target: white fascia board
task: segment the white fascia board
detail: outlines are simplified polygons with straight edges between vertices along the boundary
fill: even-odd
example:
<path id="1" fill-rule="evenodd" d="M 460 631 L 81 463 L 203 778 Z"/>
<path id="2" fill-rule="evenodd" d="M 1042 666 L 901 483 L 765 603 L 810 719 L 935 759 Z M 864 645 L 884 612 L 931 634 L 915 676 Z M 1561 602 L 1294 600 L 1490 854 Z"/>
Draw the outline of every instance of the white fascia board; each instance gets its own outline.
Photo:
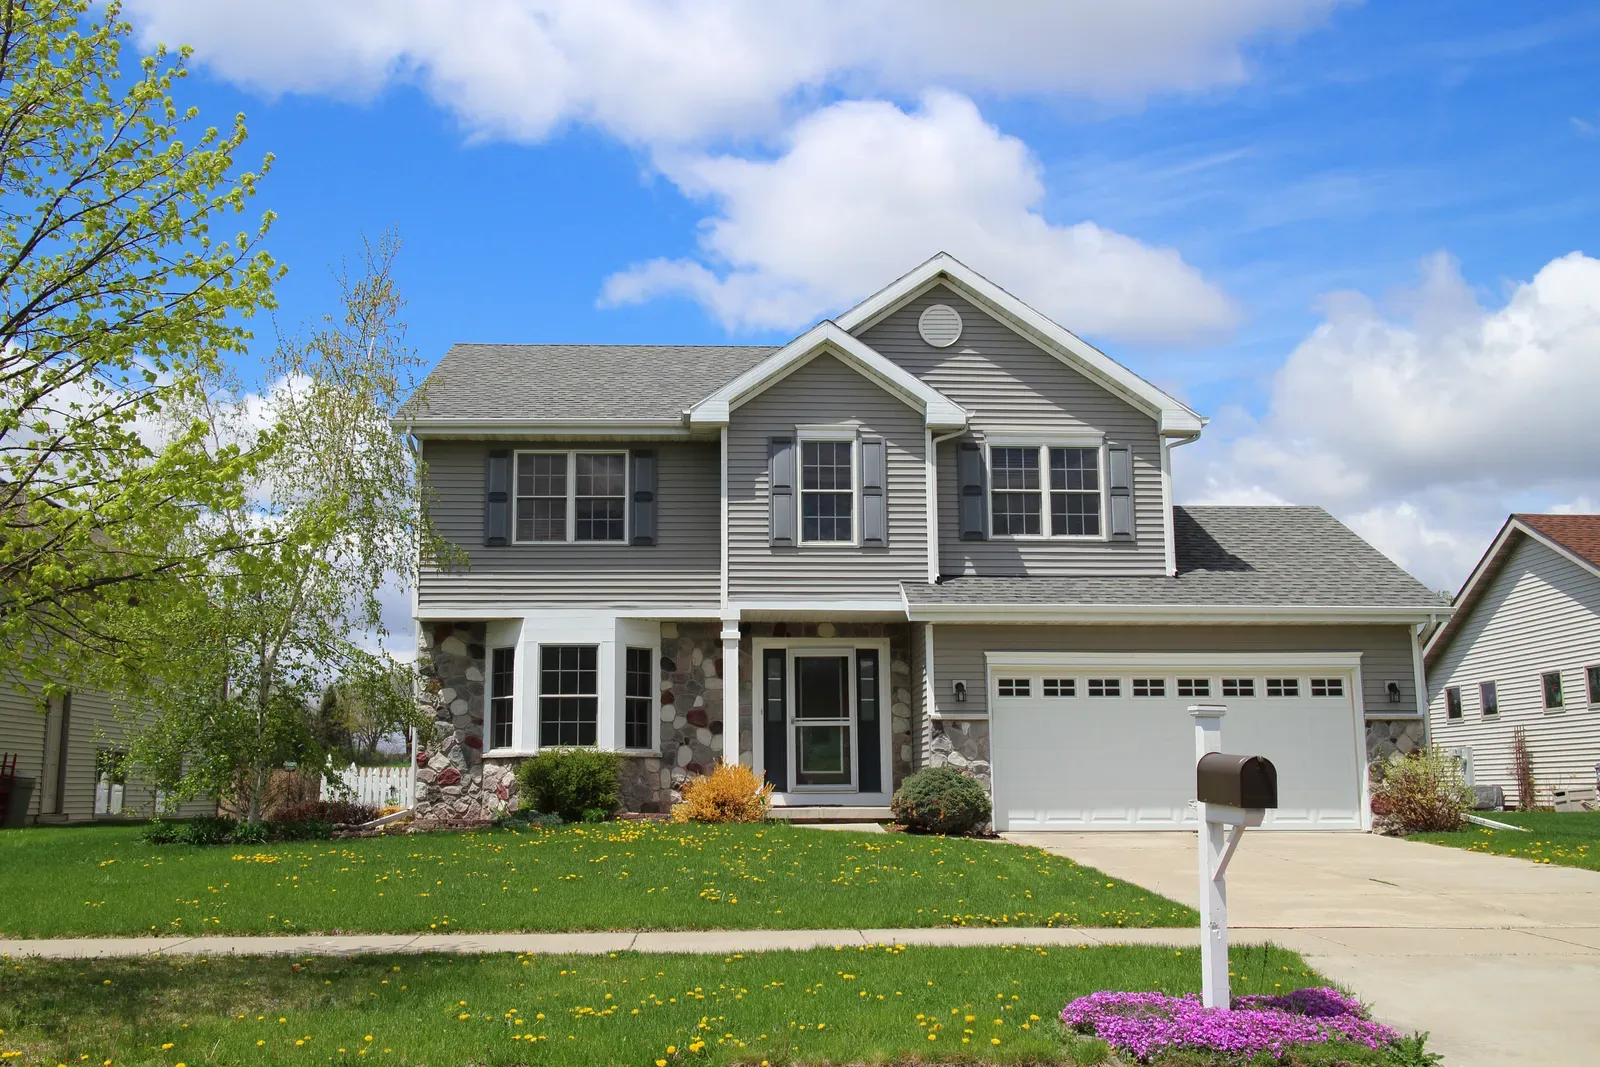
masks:
<path id="1" fill-rule="evenodd" d="M 522 619 L 574 619 L 617 618 L 670 621 L 681 620 L 720 619 L 720 607 L 713 603 L 662 606 L 647 605 L 594 608 L 576 606 L 569 608 L 530 607 L 525 604 L 509 603 L 476 602 L 469 604 L 433 604 L 414 608 L 415 618 L 420 621 L 480 621 Z"/>
<path id="2" fill-rule="evenodd" d="M 825 320 L 689 409 L 689 424 L 692 429 L 712 429 L 727 424 L 732 411 L 824 352 L 838 356 L 873 381 L 924 413 L 926 426 L 935 431 L 966 427 L 967 412 L 948 398 L 833 323 Z"/>
<path id="3" fill-rule="evenodd" d="M 901 600 L 839 600 L 798 599 L 794 600 L 731 600 L 728 607 L 743 620 L 806 621 L 816 618 L 823 621 L 870 617 L 874 619 L 892 618 L 902 620 L 906 617 Z"/>
<path id="4" fill-rule="evenodd" d="M 907 604 L 909 621 L 984 624 L 1061 623 L 1196 624 L 1288 624 L 1311 625 L 1342 624 L 1414 624 L 1443 613 L 1432 609 L 1373 606 L 1292 606 L 1266 607 L 1254 605 L 1049 605 L 1045 604 L 1011 605 Z"/>
<path id="5" fill-rule="evenodd" d="M 853 334 L 863 331 L 942 276 L 973 302 L 994 312 L 1024 333 L 1043 343 L 1041 347 L 1125 397 L 1157 419 L 1160 433 L 1166 437 L 1201 433 L 1206 422 L 1198 413 L 1103 353 L 947 253 L 941 252 L 838 317 L 838 326 Z"/>
<path id="6" fill-rule="evenodd" d="M 501 419 L 431 418 L 394 418 L 389 421 L 395 429 L 419 438 L 472 436 L 477 437 L 599 436 L 616 437 L 690 437 L 690 432 L 680 417 L 642 419 Z"/>
<path id="7" fill-rule="evenodd" d="M 1261 668 L 1285 669 L 1303 667 L 1352 670 L 1360 666 L 1361 652 L 1164 653 L 1112 652 L 1094 653 L 985 651 L 985 660 L 990 667 L 1004 669 L 1035 668 L 1097 668 L 1162 666 L 1177 669 L 1234 669 L 1243 670 Z"/>

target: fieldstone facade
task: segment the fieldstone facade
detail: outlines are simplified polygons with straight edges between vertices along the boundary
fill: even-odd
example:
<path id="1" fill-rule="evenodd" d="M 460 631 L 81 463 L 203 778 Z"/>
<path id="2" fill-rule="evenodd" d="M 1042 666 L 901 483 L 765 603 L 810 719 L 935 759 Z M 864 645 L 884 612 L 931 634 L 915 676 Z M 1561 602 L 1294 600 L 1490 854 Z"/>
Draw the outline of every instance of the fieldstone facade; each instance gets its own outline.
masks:
<path id="1" fill-rule="evenodd" d="M 887 638 L 889 643 L 890 718 L 891 734 L 891 792 L 913 771 L 915 752 L 913 728 L 916 710 L 920 707 L 919 690 L 912 682 L 911 626 L 905 623 L 762 623 L 745 623 L 741 627 L 739 688 L 741 759 L 748 764 L 751 760 L 750 746 L 753 735 L 753 716 L 754 640 L 758 638 L 820 638 L 824 639 Z"/>
<path id="2" fill-rule="evenodd" d="M 943 719 L 933 721 L 928 763 L 929 767 L 950 766 L 980 783 L 986 792 L 992 794 L 989 723 L 985 720 L 961 720 Z"/>
<path id="3" fill-rule="evenodd" d="M 1366 723 L 1366 742 L 1367 758 L 1369 763 L 1384 759 L 1396 752 L 1406 755 L 1425 746 L 1425 722 L 1419 718 L 1404 719 L 1368 719 Z"/>

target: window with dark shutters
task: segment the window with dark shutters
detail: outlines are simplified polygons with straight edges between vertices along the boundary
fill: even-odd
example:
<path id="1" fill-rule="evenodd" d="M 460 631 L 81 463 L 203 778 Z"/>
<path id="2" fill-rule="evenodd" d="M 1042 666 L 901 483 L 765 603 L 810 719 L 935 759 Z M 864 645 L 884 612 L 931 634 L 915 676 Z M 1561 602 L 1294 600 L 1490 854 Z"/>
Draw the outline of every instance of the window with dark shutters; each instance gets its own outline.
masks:
<path id="1" fill-rule="evenodd" d="M 870 547 L 882 547 L 887 545 L 887 512 L 886 503 L 887 475 L 887 453 L 886 442 L 880 438 L 866 437 L 861 440 L 862 469 L 861 474 L 861 533 L 862 545 Z"/>
<path id="2" fill-rule="evenodd" d="M 630 455 L 631 469 L 631 544 L 642 546 L 652 546 L 656 544 L 657 502 L 657 454 L 652 450 L 635 450 Z"/>
<path id="3" fill-rule="evenodd" d="M 769 541 L 772 546 L 791 546 L 795 544 L 796 516 L 794 482 L 795 477 L 794 438 L 786 436 L 769 438 Z"/>
<path id="4" fill-rule="evenodd" d="M 978 444 L 971 442 L 961 442 L 957 451 L 957 476 L 959 499 L 959 535 L 961 540 L 976 541 L 985 540 L 984 510 L 984 467 L 982 450 Z"/>
<path id="5" fill-rule="evenodd" d="M 511 529 L 511 454 L 509 450 L 490 450 L 486 458 L 486 481 L 484 523 L 484 545 L 489 546 L 503 546 L 510 543 Z"/>
<path id="6" fill-rule="evenodd" d="M 1113 447 L 1108 449 L 1108 482 L 1110 513 L 1110 532 L 1113 539 L 1132 539 L 1134 535 L 1134 515 L 1133 508 L 1131 451 L 1127 448 Z"/>

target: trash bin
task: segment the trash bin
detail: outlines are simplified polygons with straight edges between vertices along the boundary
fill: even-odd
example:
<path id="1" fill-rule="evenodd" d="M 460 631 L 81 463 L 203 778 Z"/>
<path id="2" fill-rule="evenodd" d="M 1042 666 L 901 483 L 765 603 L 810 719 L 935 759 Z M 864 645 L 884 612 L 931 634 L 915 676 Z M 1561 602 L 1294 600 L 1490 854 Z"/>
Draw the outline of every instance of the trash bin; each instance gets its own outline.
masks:
<path id="1" fill-rule="evenodd" d="M 10 828 L 25 826 L 35 780 L 31 778 L 16 777 L 11 780 L 9 800 L 4 826 Z"/>

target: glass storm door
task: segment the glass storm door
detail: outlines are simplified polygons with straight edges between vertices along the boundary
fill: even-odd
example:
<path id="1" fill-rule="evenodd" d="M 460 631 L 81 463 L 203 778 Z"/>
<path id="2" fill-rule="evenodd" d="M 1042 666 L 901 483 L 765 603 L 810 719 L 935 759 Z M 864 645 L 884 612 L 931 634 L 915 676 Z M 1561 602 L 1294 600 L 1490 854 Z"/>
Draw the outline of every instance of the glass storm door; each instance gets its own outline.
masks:
<path id="1" fill-rule="evenodd" d="M 855 729 L 852 713 L 852 656 L 847 652 L 795 653 L 793 660 L 794 696 L 791 706 L 793 783 L 797 790 L 851 791 L 856 785 Z"/>

